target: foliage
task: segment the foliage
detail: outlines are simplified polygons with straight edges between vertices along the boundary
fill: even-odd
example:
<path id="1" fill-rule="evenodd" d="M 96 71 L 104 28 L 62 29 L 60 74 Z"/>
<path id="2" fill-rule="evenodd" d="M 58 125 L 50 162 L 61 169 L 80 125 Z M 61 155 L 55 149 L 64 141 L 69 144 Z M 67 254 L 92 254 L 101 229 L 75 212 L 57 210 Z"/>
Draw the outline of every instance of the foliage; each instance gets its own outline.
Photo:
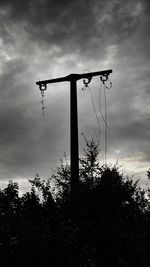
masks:
<path id="1" fill-rule="evenodd" d="M 150 168 L 147 172 L 147 176 L 149 180 L 150 178 Z"/>
<path id="2" fill-rule="evenodd" d="M 67 159 L 63 160 L 47 181 L 43 180 L 37 175 L 31 182 L 31 191 L 26 193 L 20 198 L 18 184 L 10 181 L 5 189 L 0 191 L 0 266 L 9 266 L 28 266 L 61 266 L 72 267 L 77 266 L 82 267 L 113 266 L 117 267 L 128 266 L 146 267 L 150 266 L 149 251 L 149 247 L 150 229 L 149 225 L 150 213 L 150 189 L 145 190 L 140 187 L 138 181 L 133 181 L 133 179 L 124 175 L 120 170 L 117 164 L 114 166 L 105 165 L 101 167 L 98 161 L 99 151 L 98 144 L 86 141 L 86 147 L 80 160 L 80 184 L 79 191 L 72 195 L 70 188 L 70 166 Z"/>

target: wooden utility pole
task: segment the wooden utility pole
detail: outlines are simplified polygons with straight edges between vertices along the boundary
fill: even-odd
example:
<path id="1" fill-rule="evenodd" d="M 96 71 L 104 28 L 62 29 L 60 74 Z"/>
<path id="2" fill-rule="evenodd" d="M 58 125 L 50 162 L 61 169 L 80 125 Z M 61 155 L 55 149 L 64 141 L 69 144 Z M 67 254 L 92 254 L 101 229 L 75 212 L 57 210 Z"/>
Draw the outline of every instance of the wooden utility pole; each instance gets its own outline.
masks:
<path id="1" fill-rule="evenodd" d="M 41 91 L 47 90 L 46 89 L 48 84 L 52 83 L 65 82 L 67 81 L 70 82 L 70 148 L 71 168 L 71 188 L 72 192 L 76 192 L 78 190 L 79 180 L 79 155 L 78 134 L 78 121 L 77 100 L 77 81 L 81 79 L 88 79 L 89 82 L 85 83 L 86 84 L 90 82 L 93 76 L 103 76 L 105 81 L 106 79 L 107 81 L 109 73 L 112 73 L 112 70 L 107 70 L 103 71 L 91 72 L 80 74 L 71 74 L 67 76 L 53 79 L 36 82 L 37 86 L 38 84 Z"/>

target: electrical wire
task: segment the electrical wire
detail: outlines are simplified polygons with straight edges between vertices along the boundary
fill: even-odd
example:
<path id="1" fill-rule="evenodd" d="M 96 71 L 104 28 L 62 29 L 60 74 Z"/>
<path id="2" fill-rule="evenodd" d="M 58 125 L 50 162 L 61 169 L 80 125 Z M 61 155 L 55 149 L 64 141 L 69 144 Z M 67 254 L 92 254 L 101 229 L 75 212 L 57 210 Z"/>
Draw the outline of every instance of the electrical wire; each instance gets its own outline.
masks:
<path id="1" fill-rule="evenodd" d="M 106 86 L 105 81 L 102 81 L 102 82 L 99 89 L 99 112 L 103 121 L 105 125 L 104 142 L 104 153 L 102 150 L 102 155 L 104 164 L 106 165 L 107 163 L 107 159 L 108 141 L 108 129 L 110 129 L 109 124 L 108 126 L 107 115 L 107 104 L 106 89 L 110 89 L 112 86 L 112 84 L 110 80 L 109 79 L 110 85 L 111 86 Z M 99 117 L 97 113 L 95 105 L 93 96 L 90 88 L 87 82 L 82 89 L 83 90 L 85 90 L 87 87 L 89 90 L 89 91 L 93 107 L 93 108 L 95 115 L 98 126 L 98 143 L 100 143 L 101 132 L 100 121 Z M 102 87 L 103 85 L 104 101 L 104 113 L 103 115 L 101 104 L 101 93 Z M 93 139 L 94 139 L 95 134 L 94 132 Z"/>
<path id="2" fill-rule="evenodd" d="M 105 88 L 105 84 L 103 84 L 103 81 L 100 85 L 99 94 L 99 108 L 100 114 L 104 123 L 106 124 L 104 125 L 108 127 L 106 128 L 110 128 L 107 122 L 106 121 L 104 116 L 102 112 L 101 103 L 101 94 L 102 84 Z"/>
<path id="3" fill-rule="evenodd" d="M 107 162 L 107 157 L 108 141 L 108 129 L 110 129 L 109 124 L 108 126 L 107 115 L 107 102 L 106 93 L 106 89 L 112 88 L 110 87 L 108 88 L 104 82 L 102 82 L 100 86 L 99 93 L 99 110 L 103 121 L 105 125 L 104 141 L 104 162 L 105 166 Z M 103 85 L 104 97 L 104 116 L 103 114 L 101 106 L 101 93 L 102 87 Z M 110 84 L 112 87 L 111 81 Z"/>
<path id="4" fill-rule="evenodd" d="M 88 86 L 89 91 L 92 103 L 93 107 L 93 108 L 97 122 L 98 126 L 98 142 L 100 142 L 101 129 L 99 120 L 98 115 L 96 111 L 96 109 L 93 97 L 90 87 Z"/>

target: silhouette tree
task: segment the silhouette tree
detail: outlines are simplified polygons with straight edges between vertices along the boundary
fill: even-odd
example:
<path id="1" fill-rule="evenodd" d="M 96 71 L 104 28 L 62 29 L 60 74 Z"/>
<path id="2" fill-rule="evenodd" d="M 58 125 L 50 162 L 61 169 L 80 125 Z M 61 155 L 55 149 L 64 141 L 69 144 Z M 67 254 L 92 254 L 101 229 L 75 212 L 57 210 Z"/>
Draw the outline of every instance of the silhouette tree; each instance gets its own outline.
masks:
<path id="1" fill-rule="evenodd" d="M 149 180 L 150 178 L 150 168 L 147 172 L 147 176 Z"/>
<path id="2" fill-rule="evenodd" d="M 147 220 L 144 218 L 149 218 L 148 208 L 149 210 L 149 203 L 148 196 L 144 190 L 140 188 L 138 181 L 133 182 L 132 178 L 126 177 L 119 171 L 119 167 L 116 165 L 112 167 L 104 166 L 100 166 L 97 160 L 99 151 L 98 146 L 93 142 L 86 142 L 87 147 L 84 150 L 84 154 L 80 160 L 80 188 L 78 194 L 75 199 L 69 198 L 71 193 L 69 189 L 69 165 L 65 166 L 61 163 L 58 177 L 56 172 L 55 176 L 57 183 L 57 188 L 64 188 L 68 195 L 68 197 L 58 190 L 58 195 L 56 196 L 63 198 L 61 209 L 64 213 L 64 217 L 71 221 L 74 226 L 74 229 L 77 229 L 79 243 L 73 245 L 78 248 L 82 257 L 82 261 L 76 251 L 76 257 L 80 259 L 78 263 L 79 265 L 85 259 L 83 255 L 86 255 L 86 265 L 88 261 L 91 265 L 91 258 L 94 265 L 97 266 L 123 266 L 121 265 L 130 266 L 136 265 L 139 266 L 144 266 L 143 257 L 145 257 L 145 263 L 146 261 L 146 257 L 143 252 L 139 252 L 141 236 L 143 239 L 143 247 L 148 248 L 146 244 L 146 239 L 148 236 L 148 231 L 143 235 L 141 225 L 147 224 Z M 75 233 L 73 232 L 68 234 L 71 236 Z"/>
<path id="3" fill-rule="evenodd" d="M 73 195 L 70 189 L 70 166 L 67 159 L 61 161 L 60 164 L 52 174 L 48 180 L 42 180 L 38 175 L 32 180 L 30 180 L 32 190 L 19 197 L 19 191 L 18 184 L 10 181 L 5 189 L 0 191 L 0 266 L 8 266 L 12 265 L 17 266 L 29 266 L 50 266 L 55 267 L 63 265 L 67 267 L 74 267 L 78 266 L 83 267 L 116 266 L 120 267 L 125 266 L 130 266 L 145 267 L 150 266 L 149 251 L 150 227 L 149 228 L 150 210 L 150 190 L 141 188 L 138 182 L 129 177 L 126 177 L 120 170 L 117 164 L 113 166 L 106 165 L 102 166 L 98 162 L 99 150 L 99 146 L 92 141 L 86 141 L 86 147 L 80 160 L 80 180 L 79 189 L 77 193 Z"/>

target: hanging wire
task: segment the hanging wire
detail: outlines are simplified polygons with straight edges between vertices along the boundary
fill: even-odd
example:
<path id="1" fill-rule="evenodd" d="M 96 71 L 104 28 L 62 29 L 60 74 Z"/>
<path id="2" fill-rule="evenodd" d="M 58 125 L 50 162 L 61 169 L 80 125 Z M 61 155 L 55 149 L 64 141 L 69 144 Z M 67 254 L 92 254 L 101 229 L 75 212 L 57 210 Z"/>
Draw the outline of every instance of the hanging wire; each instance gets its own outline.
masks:
<path id="1" fill-rule="evenodd" d="M 87 89 L 88 87 L 90 95 L 93 107 L 93 108 L 95 115 L 98 127 L 98 144 L 100 141 L 100 135 L 101 133 L 100 124 L 97 112 L 96 113 L 96 109 L 93 96 L 90 88 L 89 83 L 90 83 L 92 78 L 90 77 L 86 80 L 84 79 L 83 81 L 84 85 L 82 89 L 83 91 Z M 94 140 L 95 133 L 94 131 L 93 138 Z M 96 135 L 95 139 L 97 137 Z"/>
<path id="2" fill-rule="evenodd" d="M 106 89 L 110 89 L 112 87 L 112 83 L 109 79 L 107 75 L 103 75 L 105 76 L 101 76 L 100 79 L 102 82 L 100 86 L 99 95 L 99 108 L 101 116 L 105 124 L 105 139 L 104 152 L 105 150 L 104 155 L 104 162 L 106 166 L 107 160 L 107 155 L 108 139 L 108 130 L 110 127 L 108 126 L 107 117 L 107 102 L 106 93 Z M 101 107 L 100 97 L 102 85 L 103 85 L 104 97 L 104 115 L 103 115 Z M 109 86 L 107 85 L 106 84 L 107 81 L 109 81 Z"/>
<path id="3" fill-rule="evenodd" d="M 101 101 L 101 92 L 102 86 L 105 86 L 105 84 L 103 84 L 103 81 L 100 85 L 99 94 L 99 108 L 100 114 L 104 123 L 105 123 L 105 127 L 106 125 L 108 129 L 110 128 L 107 122 L 106 121 L 106 120 L 102 112 Z"/>
<path id="4" fill-rule="evenodd" d="M 41 105 L 41 106 L 43 117 L 45 116 L 45 109 L 46 109 L 44 97 L 44 92 L 41 92 L 42 98 L 41 103 L 40 101 Z"/>
<path id="5" fill-rule="evenodd" d="M 100 142 L 101 129 L 100 124 L 100 123 L 97 112 L 96 113 L 96 109 L 93 97 L 90 87 L 88 86 L 89 91 L 92 103 L 93 107 L 93 108 L 95 115 L 98 127 L 98 142 Z M 94 140 L 94 135 L 93 138 Z"/>
<path id="6" fill-rule="evenodd" d="M 106 166 L 107 163 L 107 159 L 108 141 L 108 129 L 110 129 L 109 124 L 108 126 L 107 115 L 107 102 L 106 93 L 106 89 L 110 89 L 112 86 L 112 82 L 109 80 L 108 75 L 103 75 L 105 76 L 100 76 L 101 84 L 100 83 L 99 96 L 99 111 L 102 119 L 105 125 L 104 142 L 104 153 L 102 150 L 102 155 L 103 161 Z M 84 85 L 82 89 L 82 90 L 86 90 L 88 87 L 90 95 L 93 107 L 93 108 L 95 115 L 98 127 L 98 144 L 100 141 L 101 131 L 100 122 L 96 109 L 93 96 L 89 84 L 91 80 L 91 78 L 88 78 L 86 82 L 86 80 L 83 80 Z M 101 93 L 102 87 L 103 85 L 104 99 L 104 113 L 103 115 L 101 104 Z M 106 85 L 106 82 L 109 81 L 109 85 Z M 95 134 L 94 132 L 93 139 L 94 139 Z"/>
<path id="7" fill-rule="evenodd" d="M 41 84 L 40 83 L 39 88 L 41 92 L 42 100 L 40 101 L 42 112 L 44 118 L 45 115 L 45 109 L 46 109 L 44 97 L 45 90 L 47 89 L 47 85 L 45 84 Z"/>

